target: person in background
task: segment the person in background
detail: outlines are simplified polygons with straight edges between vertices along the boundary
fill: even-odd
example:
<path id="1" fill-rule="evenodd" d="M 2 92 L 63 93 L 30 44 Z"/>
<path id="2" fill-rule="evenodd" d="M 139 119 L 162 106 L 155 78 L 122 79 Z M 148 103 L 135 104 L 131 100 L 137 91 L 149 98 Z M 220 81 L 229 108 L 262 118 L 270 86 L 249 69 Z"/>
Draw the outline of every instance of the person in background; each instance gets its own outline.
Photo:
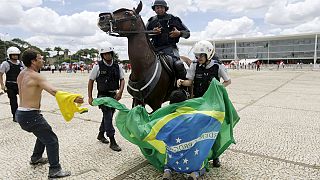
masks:
<path id="1" fill-rule="evenodd" d="M 16 111 L 18 107 L 17 96 L 19 94 L 17 82 L 17 78 L 20 72 L 24 67 L 23 63 L 19 60 L 20 54 L 20 50 L 16 47 L 9 47 L 7 50 L 8 59 L 1 64 L 0 69 L 0 82 L 1 88 L 5 93 L 6 91 L 10 102 L 11 112 L 13 116 L 13 121 L 16 122 L 15 115 Z M 6 75 L 6 80 L 4 85 L 3 76 L 5 73 Z"/>

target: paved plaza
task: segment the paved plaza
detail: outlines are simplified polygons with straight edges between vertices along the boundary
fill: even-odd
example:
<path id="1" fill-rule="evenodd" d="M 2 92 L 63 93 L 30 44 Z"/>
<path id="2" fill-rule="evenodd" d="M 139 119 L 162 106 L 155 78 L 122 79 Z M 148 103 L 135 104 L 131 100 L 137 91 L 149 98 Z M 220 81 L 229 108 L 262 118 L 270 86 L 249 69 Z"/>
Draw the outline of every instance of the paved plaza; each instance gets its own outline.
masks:
<path id="1" fill-rule="evenodd" d="M 221 157 L 222 167 L 212 169 L 201 179 L 320 179 L 320 71 L 277 70 L 268 69 L 257 72 L 252 70 L 229 70 L 233 83 L 227 87 L 230 98 L 238 112 L 241 119 L 234 130 L 235 137 L 237 144 L 231 146 Z M 117 131 L 116 138 L 123 151 L 119 152 L 112 151 L 109 146 L 101 143 L 96 139 L 102 115 L 100 110 L 85 103 L 84 106 L 89 108 L 89 112 L 84 114 L 76 114 L 75 118 L 68 124 L 63 120 L 54 97 L 44 92 L 42 98 L 42 113 L 52 127 L 59 139 L 61 164 L 63 168 L 72 172 L 72 176 L 64 179 L 112 179 L 116 180 L 125 179 L 161 179 L 162 173 L 153 168 L 144 158 L 137 147 L 124 139 Z M 0 179 L 47 179 L 48 165 L 32 167 L 29 163 L 35 141 L 34 135 L 23 131 L 18 124 L 13 122 L 7 96 L 0 95 Z M 81 94 L 85 96 L 87 102 L 87 91 L 88 73 L 60 73 L 41 72 L 53 84 L 62 90 Z M 130 107 L 131 103 L 131 96 L 125 91 L 120 101 Z M 184 179 L 184 176 L 175 174 L 174 179 Z M 130 74 L 126 73 L 126 80 Z"/>

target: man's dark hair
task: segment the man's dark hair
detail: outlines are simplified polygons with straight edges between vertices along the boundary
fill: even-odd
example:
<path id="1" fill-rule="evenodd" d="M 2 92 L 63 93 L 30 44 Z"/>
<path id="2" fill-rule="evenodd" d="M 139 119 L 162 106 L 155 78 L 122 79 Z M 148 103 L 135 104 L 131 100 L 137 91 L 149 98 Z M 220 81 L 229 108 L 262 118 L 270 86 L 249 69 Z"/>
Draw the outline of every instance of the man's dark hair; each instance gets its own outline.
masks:
<path id="1" fill-rule="evenodd" d="M 188 99 L 187 97 L 187 93 L 182 89 L 180 89 L 176 90 L 172 91 L 172 92 L 170 96 L 170 104 L 174 103 L 178 103 L 184 101 Z"/>
<path id="2" fill-rule="evenodd" d="M 39 54 L 41 53 L 34 49 L 28 49 L 24 51 L 22 55 L 22 60 L 23 62 L 26 67 L 30 67 L 31 66 L 31 62 L 32 60 L 36 60 L 38 54 Z"/>

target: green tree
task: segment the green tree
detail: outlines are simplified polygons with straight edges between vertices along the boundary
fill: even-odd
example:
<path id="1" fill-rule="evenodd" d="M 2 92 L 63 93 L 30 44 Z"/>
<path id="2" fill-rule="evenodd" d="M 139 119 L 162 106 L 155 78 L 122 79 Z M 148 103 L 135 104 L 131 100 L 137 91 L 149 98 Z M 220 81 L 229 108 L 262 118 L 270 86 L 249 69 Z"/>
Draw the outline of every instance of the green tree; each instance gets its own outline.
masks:
<path id="1" fill-rule="evenodd" d="M 56 55 L 58 63 L 59 65 L 60 63 L 60 52 L 64 50 L 60 47 L 54 47 L 54 51 L 57 51 L 57 55 Z"/>
<path id="2" fill-rule="evenodd" d="M 89 53 L 91 60 L 96 57 L 97 57 L 97 56 L 99 53 L 100 52 L 96 49 L 92 48 L 89 50 Z"/>
<path id="3" fill-rule="evenodd" d="M 0 61 L 1 61 L 7 58 L 6 51 L 8 48 L 13 46 L 19 48 L 22 54 L 27 48 L 32 48 L 38 51 L 42 54 L 44 54 L 44 52 L 38 47 L 33 45 L 26 41 L 22 40 L 18 38 L 15 38 L 10 41 L 4 41 L 0 40 Z"/>
<path id="4" fill-rule="evenodd" d="M 45 47 L 44 54 L 44 59 L 46 62 L 47 58 L 47 57 L 51 56 L 50 55 L 49 51 L 52 51 L 51 48 L 47 47 L 46 49 Z"/>
<path id="5" fill-rule="evenodd" d="M 11 40 L 12 42 L 16 44 L 20 47 L 24 49 L 26 49 L 32 46 L 31 44 L 26 41 L 22 40 L 18 38 L 15 38 Z M 40 48 L 36 48 L 34 49 L 38 49 Z"/>

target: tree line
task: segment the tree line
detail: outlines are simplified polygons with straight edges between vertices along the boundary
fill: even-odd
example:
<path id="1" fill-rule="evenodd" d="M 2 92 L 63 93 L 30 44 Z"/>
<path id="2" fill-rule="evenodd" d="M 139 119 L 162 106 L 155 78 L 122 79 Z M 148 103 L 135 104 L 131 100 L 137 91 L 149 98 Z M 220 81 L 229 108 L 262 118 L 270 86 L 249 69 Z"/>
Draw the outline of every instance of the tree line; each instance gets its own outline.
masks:
<path id="1" fill-rule="evenodd" d="M 58 53 L 51 58 L 55 58 L 55 64 L 59 64 L 63 62 L 74 62 L 83 61 L 88 64 L 92 63 L 92 59 L 96 58 L 99 54 L 98 50 L 94 48 L 89 49 L 87 48 L 78 50 L 76 53 L 72 54 L 69 55 L 70 51 L 69 49 L 64 48 L 57 46 L 52 48 L 48 47 L 43 50 L 42 49 L 27 42 L 18 38 L 15 38 L 10 41 L 4 41 L 0 40 L 0 60 L 1 62 L 7 59 L 6 51 L 9 47 L 14 46 L 20 49 L 21 52 L 25 51 L 28 48 L 32 48 L 37 50 L 44 56 L 44 60 L 48 60 L 46 59 L 50 57 L 50 52 L 54 51 Z M 119 57 L 117 53 L 115 55 L 115 60 L 119 60 Z M 64 55 L 66 54 L 67 56 Z"/>

